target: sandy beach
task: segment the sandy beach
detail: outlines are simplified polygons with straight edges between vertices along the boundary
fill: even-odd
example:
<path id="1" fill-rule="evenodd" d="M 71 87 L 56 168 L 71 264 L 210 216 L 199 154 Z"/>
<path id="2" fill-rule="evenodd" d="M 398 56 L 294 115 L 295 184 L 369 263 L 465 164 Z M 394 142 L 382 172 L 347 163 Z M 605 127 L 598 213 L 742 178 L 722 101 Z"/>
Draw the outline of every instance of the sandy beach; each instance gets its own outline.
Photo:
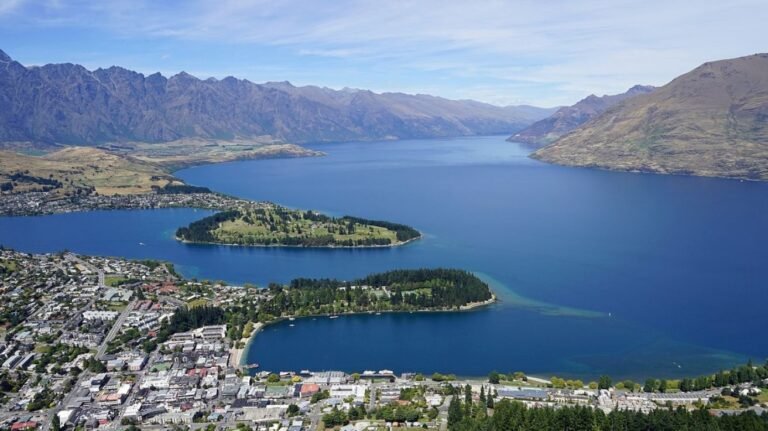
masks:
<path id="1" fill-rule="evenodd" d="M 263 329 L 264 324 L 259 322 L 255 323 L 252 331 L 247 337 L 241 338 L 237 345 L 243 345 L 243 348 L 232 348 L 230 351 L 229 365 L 232 367 L 238 367 L 242 365 L 244 351 L 248 349 L 249 344 L 254 335 Z"/>

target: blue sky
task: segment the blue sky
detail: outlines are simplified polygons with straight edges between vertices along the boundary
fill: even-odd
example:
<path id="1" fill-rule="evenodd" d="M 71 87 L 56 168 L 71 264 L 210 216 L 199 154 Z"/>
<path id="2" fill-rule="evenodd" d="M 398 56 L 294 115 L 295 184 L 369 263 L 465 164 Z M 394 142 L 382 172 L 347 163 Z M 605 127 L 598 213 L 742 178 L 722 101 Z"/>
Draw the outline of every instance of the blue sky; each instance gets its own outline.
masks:
<path id="1" fill-rule="evenodd" d="M 706 61 L 768 51 L 765 24 L 768 20 L 768 0 L 698 1 L 659 0 L 633 1 L 483 1 L 423 0 L 419 1 L 221 0 L 212 1 L 74 0 L 0 0 L 0 48 L 26 66 L 56 62 L 80 63 L 91 69 L 118 65 L 147 74 L 158 71 L 170 76 L 183 70 L 201 78 L 233 76 L 259 82 L 288 80 L 295 84 L 432 94 L 455 99 L 469 98 L 502 105 L 526 103 L 545 107 L 572 103 L 590 94 L 620 93 L 635 84 L 661 85 Z"/>

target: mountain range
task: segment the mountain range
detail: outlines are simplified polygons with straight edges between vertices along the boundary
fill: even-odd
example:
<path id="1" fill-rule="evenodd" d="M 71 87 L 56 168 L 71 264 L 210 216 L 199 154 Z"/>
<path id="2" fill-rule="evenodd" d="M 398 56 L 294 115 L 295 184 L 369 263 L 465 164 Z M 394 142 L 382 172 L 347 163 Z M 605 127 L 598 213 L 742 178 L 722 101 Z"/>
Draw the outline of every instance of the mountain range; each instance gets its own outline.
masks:
<path id="1" fill-rule="evenodd" d="M 531 147 L 540 148 L 555 141 L 564 135 L 604 112 L 609 108 L 624 100 L 635 96 L 652 92 L 656 88 L 652 86 L 637 85 L 620 94 L 599 96 L 591 95 L 570 106 L 561 107 L 551 116 L 536 122 L 510 137 L 507 141 L 524 143 Z"/>
<path id="2" fill-rule="evenodd" d="M 650 93 L 626 99 L 551 144 L 535 152 L 532 157 L 545 161 L 559 164 L 620 170 L 768 180 L 768 54 L 757 54 L 749 56 L 705 63 Z"/>
<path id="3" fill-rule="evenodd" d="M 501 107 L 469 100 L 450 100 L 433 96 L 396 93 L 379 94 L 365 90 L 336 90 L 311 86 L 296 87 L 287 82 L 259 84 L 232 77 L 202 80 L 183 72 L 167 78 L 157 73 L 148 76 L 116 66 L 91 71 L 82 66 L 70 63 L 25 67 L 0 50 L 0 127 L 0 141 L 33 142 L 90 145 L 112 142 L 165 142 L 189 138 L 222 139 L 256 138 L 295 143 L 442 137 L 511 133 L 551 114 L 554 110 L 525 106 Z"/>

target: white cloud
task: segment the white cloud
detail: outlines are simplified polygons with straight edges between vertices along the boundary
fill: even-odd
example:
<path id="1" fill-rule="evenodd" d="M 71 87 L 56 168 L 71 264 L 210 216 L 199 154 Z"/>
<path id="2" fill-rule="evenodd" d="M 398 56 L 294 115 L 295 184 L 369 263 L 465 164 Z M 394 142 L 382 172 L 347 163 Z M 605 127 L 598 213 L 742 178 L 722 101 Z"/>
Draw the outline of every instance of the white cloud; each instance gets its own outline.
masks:
<path id="1" fill-rule="evenodd" d="M 0 15 L 3 15 L 12 12 L 16 9 L 22 4 L 22 0 L 0 0 Z"/>
<path id="2" fill-rule="evenodd" d="M 768 6 L 764 0 L 711 1 L 661 0 L 512 1 L 414 0 L 320 2 L 309 0 L 234 0 L 167 2 L 140 0 L 89 1 L 75 0 L 64 3 L 36 3 L 27 14 L 27 21 L 40 26 L 81 26 L 111 31 L 124 37 L 239 43 L 278 47 L 296 55 L 322 57 L 405 74 L 409 71 L 440 74 L 477 83 L 468 87 L 488 89 L 494 83 L 505 93 L 490 97 L 495 101 L 525 99 L 530 102 L 570 103 L 590 93 L 617 93 L 637 83 L 660 85 L 705 61 L 765 51 L 763 28 Z M 526 83 L 538 91 L 549 85 L 550 93 L 537 97 L 524 89 Z M 6 4 L 18 11 L 17 0 L 0 0 L 0 14 Z M 465 93 L 467 89 L 445 89 L 450 93 Z M 490 100 L 486 89 L 476 94 Z"/>
<path id="3" fill-rule="evenodd" d="M 365 51 L 360 49 L 300 49 L 298 52 L 299 55 L 306 56 L 331 57 L 332 58 L 344 58 L 355 57 L 359 56 L 364 55 Z"/>

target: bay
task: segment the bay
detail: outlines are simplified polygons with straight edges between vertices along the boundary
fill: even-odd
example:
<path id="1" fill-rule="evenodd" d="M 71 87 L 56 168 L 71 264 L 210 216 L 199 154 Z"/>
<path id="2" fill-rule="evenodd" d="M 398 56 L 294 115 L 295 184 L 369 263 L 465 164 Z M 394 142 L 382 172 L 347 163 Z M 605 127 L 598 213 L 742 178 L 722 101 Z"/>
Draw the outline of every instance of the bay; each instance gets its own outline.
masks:
<path id="1" fill-rule="evenodd" d="M 252 248 L 181 244 L 172 239 L 174 229 L 208 213 L 194 210 L 111 211 L 22 218 L 0 218 L 0 244 L 26 251 L 74 250 L 81 253 L 171 260 L 187 276 L 262 284 L 301 276 L 350 278 L 388 269 L 442 266 L 473 270 L 490 281 L 502 300 L 499 304 L 477 312 L 347 316 L 337 319 L 304 320 L 271 326 L 253 340 L 246 359 L 268 369 L 341 369 L 349 371 L 384 368 L 400 371 L 451 372 L 463 375 L 485 374 L 492 369 L 589 378 L 607 372 L 615 377 L 678 376 L 716 370 L 752 358 L 762 362 L 768 355 L 764 334 L 768 326 L 764 304 L 768 302 L 768 250 L 768 186 L 764 184 L 717 179 L 621 173 L 551 166 L 527 158 L 528 150 L 496 136 L 457 139 L 325 144 L 312 147 L 327 153 L 326 157 L 235 162 L 197 167 L 176 173 L 188 182 L 246 198 L 268 200 L 293 207 L 393 221 L 412 225 L 426 234 L 422 241 L 390 249 L 304 249 Z"/>

